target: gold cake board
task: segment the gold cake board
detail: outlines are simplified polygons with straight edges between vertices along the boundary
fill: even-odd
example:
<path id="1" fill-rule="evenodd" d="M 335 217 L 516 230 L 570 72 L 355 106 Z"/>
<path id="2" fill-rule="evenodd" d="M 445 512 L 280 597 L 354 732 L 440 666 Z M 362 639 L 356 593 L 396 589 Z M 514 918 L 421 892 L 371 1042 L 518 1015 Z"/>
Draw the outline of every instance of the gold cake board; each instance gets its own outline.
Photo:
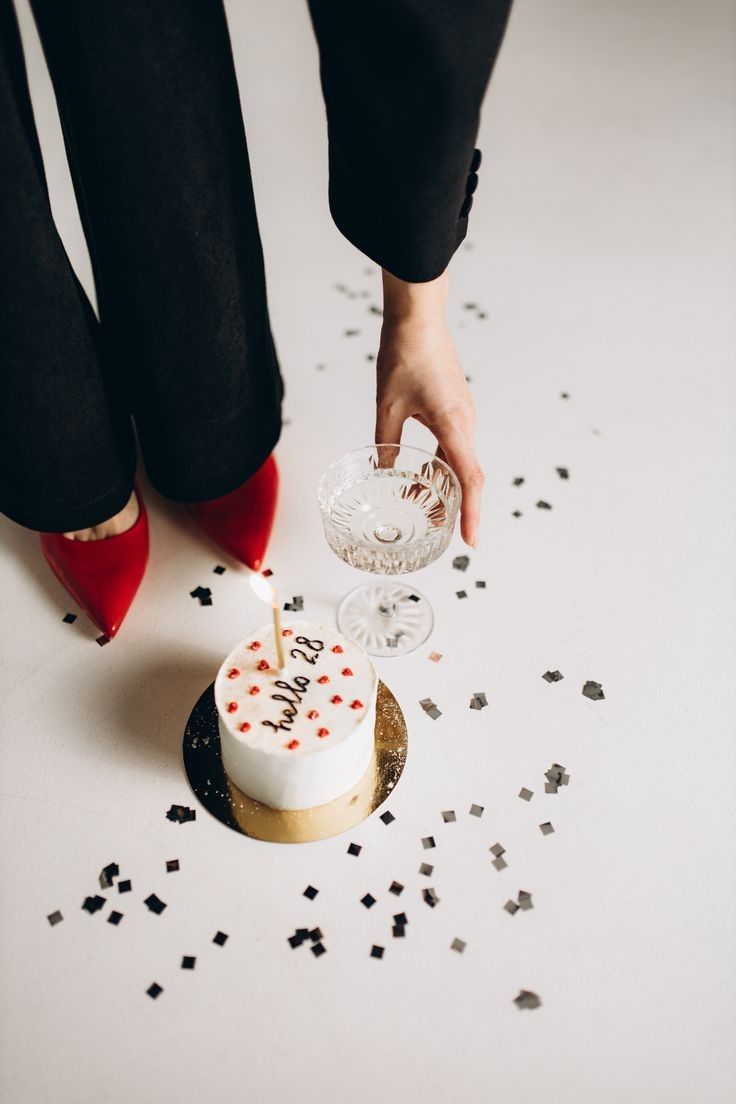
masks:
<path id="1" fill-rule="evenodd" d="M 201 695 L 188 719 L 183 738 L 183 761 L 189 784 L 202 805 L 222 823 L 246 836 L 268 842 L 299 843 L 319 840 L 338 835 L 362 822 L 384 802 L 396 786 L 405 765 L 408 747 L 408 734 L 402 710 L 389 688 L 379 680 L 377 693 L 374 752 L 370 765 L 356 786 L 330 803 L 305 810 L 277 810 L 256 801 L 237 788 L 226 775 L 221 760 L 219 730 L 213 683 Z"/>

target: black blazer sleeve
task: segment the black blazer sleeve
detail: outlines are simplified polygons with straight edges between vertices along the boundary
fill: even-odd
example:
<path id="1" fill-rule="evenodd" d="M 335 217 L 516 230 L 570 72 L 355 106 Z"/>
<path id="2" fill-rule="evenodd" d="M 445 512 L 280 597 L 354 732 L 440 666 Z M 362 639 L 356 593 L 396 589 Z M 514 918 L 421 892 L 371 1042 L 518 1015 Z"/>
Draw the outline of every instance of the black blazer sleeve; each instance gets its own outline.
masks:
<path id="1" fill-rule="evenodd" d="M 307 0 L 320 55 L 320 79 L 326 108 L 329 148 L 329 207 L 336 226 L 358 249 L 399 278 L 413 282 L 429 281 L 442 273 L 466 234 L 482 154 L 475 148 L 481 105 L 506 26 L 512 0 L 332 0 Z"/>

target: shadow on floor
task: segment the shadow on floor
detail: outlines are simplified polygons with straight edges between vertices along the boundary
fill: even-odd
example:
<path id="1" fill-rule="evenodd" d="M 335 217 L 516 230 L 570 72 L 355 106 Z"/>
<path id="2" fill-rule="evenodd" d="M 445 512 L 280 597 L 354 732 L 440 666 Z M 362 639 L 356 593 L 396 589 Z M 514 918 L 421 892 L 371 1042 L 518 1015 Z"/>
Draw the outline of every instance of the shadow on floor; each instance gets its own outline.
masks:
<path id="1" fill-rule="evenodd" d="M 139 654 L 120 666 L 113 679 L 108 677 L 102 694 L 98 680 L 90 680 L 88 671 L 81 672 L 76 702 L 80 711 L 96 714 L 95 731 L 99 734 L 90 753 L 98 752 L 101 758 L 122 760 L 130 768 L 151 772 L 178 770 L 181 761 L 183 735 L 190 714 L 201 694 L 214 679 L 222 657 L 213 651 L 193 648 L 184 655 L 173 655 L 169 658 L 141 649 Z"/>

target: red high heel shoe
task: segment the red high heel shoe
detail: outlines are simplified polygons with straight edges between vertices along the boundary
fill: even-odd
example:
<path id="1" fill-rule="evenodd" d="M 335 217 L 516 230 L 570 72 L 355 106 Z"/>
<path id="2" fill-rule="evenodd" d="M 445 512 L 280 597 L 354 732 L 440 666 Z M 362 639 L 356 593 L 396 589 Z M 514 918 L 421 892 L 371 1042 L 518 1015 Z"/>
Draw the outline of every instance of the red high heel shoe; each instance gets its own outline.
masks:
<path id="1" fill-rule="evenodd" d="M 203 531 L 223 550 L 255 571 L 259 570 L 264 558 L 274 519 L 278 492 L 278 470 L 272 453 L 253 476 L 232 492 L 215 499 L 189 504 L 190 513 Z"/>
<path id="2" fill-rule="evenodd" d="M 139 516 L 131 528 L 120 534 L 94 541 L 76 541 L 65 537 L 60 533 L 40 533 L 41 549 L 53 572 L 78 604 L 102 632 L 110 638 L 115 636 L 132 602 L 144 574 L 149 552 L 149 532 L 147 510 L 137 485 L 135 489 L 139 507 Z"/>

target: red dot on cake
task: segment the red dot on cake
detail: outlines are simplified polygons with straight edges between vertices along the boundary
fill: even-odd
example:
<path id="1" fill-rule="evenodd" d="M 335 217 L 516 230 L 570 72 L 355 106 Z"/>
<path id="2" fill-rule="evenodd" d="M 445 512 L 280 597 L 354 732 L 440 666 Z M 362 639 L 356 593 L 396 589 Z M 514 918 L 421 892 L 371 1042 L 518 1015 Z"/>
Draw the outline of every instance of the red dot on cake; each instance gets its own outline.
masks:
<path id="1" fill-rule="evenodd" d="M 245 732 L 249 731 L 251 727 L 250 723 L 246 721 L 242 723 L 239 727 L 241 732 Z"/>
<path id="2" fill-rule="evenodd" d="M 358 709 L 363 708 L 363 703 L 360 701 L 356 699 L 356 700 L 352 701 L 350 707 L 353 709 Z"/>
<path id="3" fill-rule="evenodd" d="M 313 720 L 319 718 L 319 712 L 314 709 L 309 711 L 307 715 L 308 719 Z"/>
<path id="4" fill-rule="evenodd" d="M 240 670 L 237 668 L 233 668 L 228 671 L 227 677 L 231 679 L 237 678 L 240 674 Z"/>
<path id="5" fill-rule="evenodd" d="M 249 690 L 250 695 L 256 695 L 260 692 L 260 688 L 257 686 L 251 686 Z"/>
<path id="6" fill-rule="evenodd" d="M 252 641 L 248 646 L 250 650 L 256 651 L 261 648 L 261 643 L 258 641 Z"/>
<path id="7" fill-rule="evenodd" d="M 329 682 L 329 677 L 326 675 L 322 675 L 324 676 L 319 677 L 317 681 L 319 684 L 323 684 L 323 685 Z"/>
<path id="8" fill-rule="evenodd" d="M 338 695 L 334 695 L 330 700 L 332 704 L 339 704 L 341 703 L 343 699 Z"/>
<path id="9" fill-rule="evenodd" d="M 263 659 L 257 663 L 257 670 L 268 670 L 270 666 L 269 661 Z"/>
<path id="10" fill-rule="evenodd" d="M 293 630 L 288 628 L 282 630 L 282 636 L 287 637 L 293 635 Z"/>
<path id="11" fill-rule="evenodd" d="M 339 644 L 337 644 L 331 648 L 332 652 L 336 654 L 342 654 L 344 650 L 342 646 Z"/>
<path id="12" fill-rule="evenodd" d="M 235 712 L 238 708 L 238 703 L 234 701 L 227 702 L 227 712 L 231 713 Z"/>
<path id="13" fill-rule="evenodd" d="M 317 736 L 322 738 L 329 735 L 329 729 L 322 727 L 317 730 Z"/>
<path id="14" fill-rule="evenodd" d="M 352 676 L 353 676 L 353 671 L 348 667 L 347 667 L 342 670 L 342 675 L 347 677 Z"/>
<path id="15" fill-rule="evenodd" d="M 292 739 L 289 743 L 285 745 L 289 750 L 293 750 L 299 746 L 299 741 L 296 739 Z"/>

